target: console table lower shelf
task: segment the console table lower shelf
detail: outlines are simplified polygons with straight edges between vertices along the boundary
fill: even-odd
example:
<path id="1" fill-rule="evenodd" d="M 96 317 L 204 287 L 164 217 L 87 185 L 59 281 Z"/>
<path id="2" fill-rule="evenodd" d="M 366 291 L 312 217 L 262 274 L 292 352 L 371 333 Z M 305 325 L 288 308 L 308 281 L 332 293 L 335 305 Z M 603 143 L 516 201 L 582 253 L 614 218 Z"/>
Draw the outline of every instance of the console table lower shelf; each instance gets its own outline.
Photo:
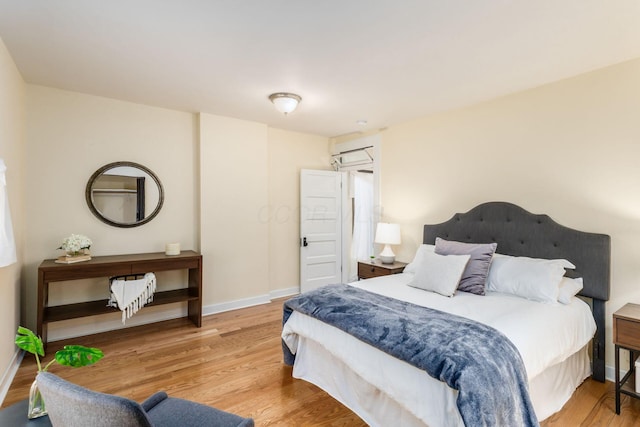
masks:
<path id="1" fill-rule="evenodd" d="M 145 306 L 153 306 L 181 302 L 187 302 L 188 308 L 187 316 L 197 327 L 201 327 L 202 315 L 202 256 L 194 251 L 184 251 L 178 255 L 168 256 L 161 252 L 155 253 L 94 257 L 86 262 L 70 264 L 59 264 L 51 260 L 44 260 L 38 268 L 38 296 L 37 333 L 42 337 L 43 343 L 47 344 L 47 327 L 49 323 L 53 322 L 109 313 L 120 312 L 115 308 L 107 306 L 108 299 L 53 306 L 48 306 L 49 283 L 103 277 L 143 274 L 149 272 L 188 269 L 188 287 L 179 289 L 154 293 L 154 300 Z"/>

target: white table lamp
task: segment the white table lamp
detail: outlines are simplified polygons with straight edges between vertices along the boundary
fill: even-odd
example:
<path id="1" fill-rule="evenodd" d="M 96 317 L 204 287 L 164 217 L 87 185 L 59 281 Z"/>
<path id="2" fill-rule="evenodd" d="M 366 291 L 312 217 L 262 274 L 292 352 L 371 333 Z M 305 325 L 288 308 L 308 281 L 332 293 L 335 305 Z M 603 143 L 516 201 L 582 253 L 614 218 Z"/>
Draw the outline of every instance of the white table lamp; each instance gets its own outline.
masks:
<path id="1" fill-rule="evenodd" d="M 378 255 L 383 264 L 392 264 L 395 260 L 395 255 L 390 246 L 391 245 L 397 245 L 401 243 L 401 238 L 400 227 L 398 224 L 386 223 L 378 223 L 376 231 L 375 242 L 381 244 L 385 245 L 383 251 Z"/>

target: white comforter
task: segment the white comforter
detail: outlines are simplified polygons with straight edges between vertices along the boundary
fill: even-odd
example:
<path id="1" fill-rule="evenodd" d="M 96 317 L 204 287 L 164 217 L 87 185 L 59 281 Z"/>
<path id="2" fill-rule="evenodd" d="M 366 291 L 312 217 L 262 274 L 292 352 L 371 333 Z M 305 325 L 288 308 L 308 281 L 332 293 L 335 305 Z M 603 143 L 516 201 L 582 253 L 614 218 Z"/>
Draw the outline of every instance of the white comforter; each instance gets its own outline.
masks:
<path id="1" fill-rule="evenodd" d="M 469 318 L 493 327 L 505 334 L 516 346 L 522 356 L 530 382 L 545 370 L 564 361 L 589 343 L 595 332 L 596 327 L 590 309 L 586 303 L 575 297 L 570 305 L 538 303 L 507 294 L 492 293 L 482 296 L 459 292 L 452 298 L 406 286 L 412 276 L 408 274 L 397 274 L 351 283 L 351 285 L 384 295 Z M 460 420 L 455 407 L 456 392 L 443 385 L 451 392 L 436 396 L 429 390 L 431 400 L 439 400 L 433 408 L 424 404 L 425 383 L 436 381 L 404 362 L 387 355 L 335 328 L 295 311 L 284 326 L 282 336 L 288 347 L 295 355 L 301 341 L 310 342 L 323 347 L 336 361 L 354 371 L 356 375 L 364 379 L 414 415 L 419 420 L 433 420 L 435 410 L 437 419 L 448 420 L 444 425 L 458 425 Z"/>

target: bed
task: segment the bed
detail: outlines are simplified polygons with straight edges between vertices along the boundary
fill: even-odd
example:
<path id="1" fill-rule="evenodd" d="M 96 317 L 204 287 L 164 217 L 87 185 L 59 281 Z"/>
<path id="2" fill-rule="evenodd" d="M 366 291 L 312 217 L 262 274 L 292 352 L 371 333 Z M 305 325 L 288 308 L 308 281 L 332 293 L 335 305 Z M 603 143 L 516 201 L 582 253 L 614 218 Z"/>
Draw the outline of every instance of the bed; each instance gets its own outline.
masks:
<path id="1" fill-rule="evenodd" d="M 502 202 L 490 202 L 478 206 L 464 214 L 457 214 L 444 223 L 424 226 L 423 244 L 433 245 L 438 237 L 452 241 L 472 243 L 497 243 L 497 253 L 517 257 L 569 260 L 576 268 L 566 270 L 566 276 L 583 278 L 583 287 L 579 294 L 590 302 L 574 297 L 566 304 L 542 304 L 512 295 L 489 291 L 483 296 L 457 291 L 452 299 L 406 285 L 413 279 L 410 273 L 370 279 L 350 284 L 350 288 L 361 288 L 373 293 L 445 311 L 489 325 L 506 335 L 515 345 L 522 356 L 528 382 L 528 393 L 538 420 L 543 420 L 560 409 L 583 380 L 590 374 L 598 381 L 604 381 L 604 343 L 605 301 L 609 299 L 610 239 L 608 235 L 580 232 L 558 224 L 545 215 L 532 214 L 513 204 Z M 371 346 L 340 329 L 294 310 L 283 324 L 283 349 L 294 354 L 293 376 L 314 383 L 351 409 L 370 425 L 437 426 L 464 426 L 458 402 L 459 391 L 432 377 L 428 373 Z"/>

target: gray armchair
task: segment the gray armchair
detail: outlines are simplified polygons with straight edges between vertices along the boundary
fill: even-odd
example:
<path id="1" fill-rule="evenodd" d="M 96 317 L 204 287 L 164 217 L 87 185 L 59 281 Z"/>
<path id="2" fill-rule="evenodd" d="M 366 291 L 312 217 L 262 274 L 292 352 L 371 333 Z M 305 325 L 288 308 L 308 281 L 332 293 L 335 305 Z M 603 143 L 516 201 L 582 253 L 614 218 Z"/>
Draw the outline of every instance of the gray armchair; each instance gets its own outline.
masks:
<path id="1" fill-rule="evenodd" d="M 118 396 L 96 392 L 66 381 L 56 375 L 46 372 L 40 372 L 36 377 L 52 426 L 76 427 L 172 427 L 181 426 L 251 427 L 255 425 L 251 418 L 245 418 L 191 401 L 168 397 L 165 392 L 157 392 L 141 404 L 129 399 Z"/>

